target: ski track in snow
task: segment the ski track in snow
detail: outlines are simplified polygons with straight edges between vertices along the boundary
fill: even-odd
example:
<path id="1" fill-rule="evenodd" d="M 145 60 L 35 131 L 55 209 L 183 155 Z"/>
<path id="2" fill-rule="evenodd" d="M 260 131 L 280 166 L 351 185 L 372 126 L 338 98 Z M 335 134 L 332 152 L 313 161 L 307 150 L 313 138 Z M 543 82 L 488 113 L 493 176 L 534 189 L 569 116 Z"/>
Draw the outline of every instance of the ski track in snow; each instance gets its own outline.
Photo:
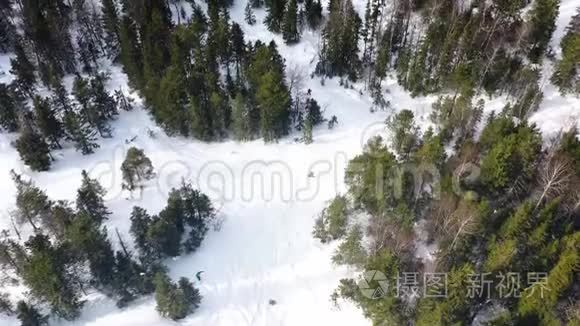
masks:
<path id="1" fill-rule="evenodd" d="M 305 87 L 325 110 L 325 117 L 338 116 L 339 124 L 331 131 L 323 125 L 313 131 L 314 143 L 309 145 L 293 142 L 300 133 L 294 133 L 275 144 L 264 144 L 261 139 L 243 143 L 230 140 L 218 143 L 204 143 L 190 139 L 166 136 L 139 105 L 131 112 L 122 112 L 113 124 L 114 138 L 99 140 L 101 146 L 94 155 L 82 156 L 71 147 L 53 153 L 56 159 L 50 172 L 34 173 L 22 164 L 10 142 L 16 138 L 16 134 L 0 134 L 0 228 L 10 228 L 9 212 L 14 206 L 15 188 L 8 173 L 12 169 L 33 179 L 51 198 L 74 201 L 80 182 L 80 171 L 85 169 L 107 189 L 107 205 L 113 213 L 107 224 L 111 240 L 117 227 L 128 241 L 129 217 L 133 205 L 142 206 L 154 215 L 164 207 L 168 191 L 179 184 L 183 176 L 211 197 L 224 220 L 221 230 L 209 233 L 196 253 L 167 261 L 172 278 L 184 276 L 193 279 L 197 271 L 204 270 L 202 282 L 195 281 L 203 296 L 201 307 L 193 314 L 178 322 L 163 319 L 156 313 L 153 296 L 141 298 L 124 309 L 116 308 L 114 302 L 98 293 L 90 293 L 80 318 L 74 322 L 52 321 L 54 325 L 126 326 L 201 325 L 231 326 L 236 325 L 370 325 L 359 309 L 349 303 L 342 303 L 339 310 L 332 306 L 328 298 L 341 278 L 354 276 L 356 271 L 331 265 L 330 258 L 337 244 L 322 245 L 310 235 L 314 219 L 330 198 L 345 191 L 343 180 L 345 164 L 361 151 L 366 140 L 377 134 L 384 134 L 384 121 L 389 112 L 369 113 L 372 100 L 358 91 L 364 86 L 357 82 L 352 90 L 338 86 L 338 79 L 329 79 L 323 87 L 319 78 L 309 78 L 315 66 L 319 33 L 305 30 L 299 44 L 287 47 L 280 36 L 269 33 L 263 23 L 265 10 L 255 10 L 257 24 L 248 27 L 243 18 L 245 3 L 237 2 L 231 10 L 231 19 L 242 26 L 247 40 L 276 41 L 288 68 L 299 67 L 305 72 Z M 544 100 L 539 110 L 532 117 L 547 138 L 561 128 L 578 122 L 580 100 L 574 97 L 563 97 L 547 82 L 544 89 Z M 142 148 L 152 161 L 158 175 L 136 199 L 121 191 L 120 166 L 130 145 Z M 386 96 L 395 110 L 412 109 L 423 129 L 427 127 L 431 104 L 437 96 L 411 98 L 392 78 L 382 83 L 389 91 Z M 578 2 L 574 0 L 566 0 L 562 3 L 552 44 L 555 51 Z M 128 91 L 126 77 L 118 66 L 112 66 L 108 88 Z M 0 56 L 0 82 L 11 82 L 9 55 Z M 503 108 L 505 98 L 486 99 L 486 112 Z M 19 324 L 15 318 L 0 316 L 0 324 L 10 326 Z M 22 298 L 23 287 L 8 288 L 13 299 Z M 424 259 L 429 259 L 433 253 L 426 246 L 420 251 Z M 366 1 L 355 0 L 355 7 L 362 14 Z M 148 136 L 148 129 L 155 131 L 155 139 Z M 552 68 L 547 64 L 543 72 L 548 75 Z M 124 141 L 139 136 L 131 145 Z M 268 305 L 270 299 L 277 300 L 277 305 Z M 311 170 L 315 178 L 306 177 Z"/>

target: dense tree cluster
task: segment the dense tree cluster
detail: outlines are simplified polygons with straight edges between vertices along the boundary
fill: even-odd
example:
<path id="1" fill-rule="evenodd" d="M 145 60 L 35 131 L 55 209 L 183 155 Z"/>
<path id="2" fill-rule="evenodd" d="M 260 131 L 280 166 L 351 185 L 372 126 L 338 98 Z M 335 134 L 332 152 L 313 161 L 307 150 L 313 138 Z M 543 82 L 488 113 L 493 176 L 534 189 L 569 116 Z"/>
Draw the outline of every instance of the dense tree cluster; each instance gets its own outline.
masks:
<path id="1" fill-rule="evenodd" d="M 186 20 L 178 3 L 158 0 L 146 2 L 102 0 L 99 7 L 83 0 L 66 1 L 57 0 L 43 3 L 33 1 L 5 2 L 1 8 L 0 29 L 5 32 L 0 42 L 0 50 L 14 52 L 10 71 L 15 77 L 13 83 L 0 85 L 0 99 L 3 109 L 0 113 L 0 128 L 9 132 L 21 131 L 21 137 L 14 143 L 24 162 L 34 170 L 48 170 L 53 160 L 49 151 L 72 145 L 83 154 L 92 154 L 98 146 L 97 137 L 111 137 L 113 132 L 110 123 L 120 109 L 131 110 L 131 103 L 121 91 L 107 92 L 103 61 L 120 63 L 128 77 L 130 86 L 139 92 L 154 118 L 168 133 L 194 137 L 206 141 L 219 140 L 232 135 L 240 141 L 263 137 L 266 142 L 275 141 L 293 130 L 291 110 L 296 109 L 286 79 L 286 67 L 275 43 L 246 42 L 241 27 L 229 18 L 230 1 L 209 1 L 207 11 L 192 3 L 193 14 Z M 322 20 L 322 8 L 319 1 L 277 1 L 249 1 L 247 21 L 256 21 L 251 9 L 264 6 L 269 12 L 266 22 L 272 31 L 281 33 L 288 44 L 298 42 L 305 24 L 315 29 Z M 39 95 L 40 82 L 49 89 L 51 96 Z M 172 21 L 170 4 L 175 5 L 178 20 L 177 24 Z M 77 75 L 71 87 L 64 87 L 71 73 Z"/>
<path id="2" fill-rule="evenodd" d="M 473 1 L 468 3 L 433 0 L 427 1 L 397 1 L 389 5 L 383 0 L 368 0 L 362 21 L 354 10 L 350 0 L 330 1 L 328 21 L 323 31 L 323 37 L 316 73 L 327 76 L 344 76 L 354 80 L 362 79 L 377 103 L 382 103 L 381 81 L 389 74 L 396 75 L 398 82 L 413 95 L 427 94 L 445 91 L 463 95 L 466 99 L 483 91 L 489 94 L 508 94 L 512 103 L 520 103 L 528 109 L 541 100 L 541 92 L 539 88 L 539 74 L 535 64 L 541 63 L 548 49 L 559 7 L 559 0 L 535 0 L 529 10 L 525 9 L 527 1 Z M 573 89 L 577 57 L 573 37 L 578 33 L 573 22 L 562 44 L 564 55 L 553 78 L 555 83 L 560 83 L 563 91 Z"/>
<path id="3" fill-rule="evenodd" d="M 53 316 L 69 320 L 75 319 L 80 315 L 88 289 L 95 289 L 116 300 L 119 307 L 124 307 L 140 296 L 155 292 L 159 310 L 162 315 L 174 319 L 183 318 L 199 306 L 201 299 L 199 292 L 186 278 L 182 278 L 176 286 L 164 275 L 166 269 L 161 258 L 180 254 L 182 245 L 185 252 L 191 252 L 199 247 L 216 214 L 207 196 L 185 184 L 171 192 L 167 206 L 157 217 L 150 218 L 144 210 L 136 207 L 131 216 L 131 232 L 134 236 L 137 253 L 132 253 L 118 231 L 116 233 L 119 250 L 115 250 L 104 223 L 111 213 L 104 204 L 105 191 L 101 185 L 82 170 L 82 183 L 77 193 L 76 208 L 66 201 L 53 201 L 34 183 L 13 172 L 12 176 L 17 188 L 16 207 L 11 213 L 15 237 L 5 230 L 0 239 L 0 266 L 4 272 L 11 271 L 28 290 L 27 299 L 39 306 L 21 300 L 14 309 L 9 301 L 0 296 L 0 307 L 6 314 L 14 314 L 25 325 L 46 325 L 48 317 L 41 312 L 49 310 Z M 18 241 L 26 224 L 35 232 L 25 241 Z M 183 244 L 181 234 L 186 231 L 188 235 Z"/>
<path id="4" fill-rule="evenodd" d="M 422 134 L 415 127 L 412 112 L 404 110 L 387 121 L 395 157 L 381 137 L 371 139 L 362 154 L 351 160 L 346 170 L 345 181 L 349 189 L 348 195 L 334 199 L 315 222 L 313 235 L 323 241 L 341 241 L 333 258 L 333 263 L 351 265 L 370 273 L 379 271 L 387 277 L 388 286 L 380 285 L 386 292 L 374 299 L 361 291 L 355 279 L 342 279 L 332 299 L 344 298 L 355 302 L 374 323 L 432 325 L 471 324 L 477 319 L 491 325 L 553 325 L 578 323 L 576 290 L 578 283 L 580 236 L 578 220 L 580 216 L 580 175 L 577 162 L 580 154 L 580 136 L 575 128 L 563 133 L 548 147 L 543 147 L 541 135 L 536 127 L 509 111 L 488 116 L 480 136 L 476 138 L 471 121 L 480 119 L 479 104 L 474 108 L 469 101 L 455 99 L 466 117 L 454 117 L 453 98 L 443 98 L 434 104 L 434 120 L 437 132 L 430 128 Z M 433 272 L 446 274 L 446 295 L 439 297 L 421 295 L 429 286 L 420 275 Z M 424 236 L 438 249 L 433 260 L 424 261 L 416 247 Z M 485 274 L 493 284 L 474 294 L 474 278 Z M 405 273 L 418 273 L 417 282 L 406 283 Z M 448 157 L 443 147 L 454 143 L 455 152 Z M 359 222 L 361 214 L 369 219 L 364 230 Z M 528 275 L 542 275 L 548 279 L 540 282 Z M 376 280 L 362 287 L 380 288 Z M 516 289 L 518 295 L 506 296 L 507 289 Z"/>

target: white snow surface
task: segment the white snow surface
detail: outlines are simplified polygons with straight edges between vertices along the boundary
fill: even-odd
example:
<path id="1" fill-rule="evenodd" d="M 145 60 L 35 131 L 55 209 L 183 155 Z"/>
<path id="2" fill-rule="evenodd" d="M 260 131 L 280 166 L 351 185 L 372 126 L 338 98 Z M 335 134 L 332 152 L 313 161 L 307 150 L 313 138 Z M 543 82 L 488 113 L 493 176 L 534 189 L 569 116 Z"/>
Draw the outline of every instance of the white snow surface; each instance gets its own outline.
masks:
<path id="1" fill-rule="evenodd" d="M 196 253 L 166 261 L 173 279 L 184 276 L 194 279 L 194 273 L 204 269 L 203 280 L 195 283 L 203 295 L 201 307 L 193 314 L 178 322 L 161 318 L 155 310 L 155 302 L 152 296 L 142 298 L 123 309 L 116 308 L 113 301 L 98 293 L 89 293 L 81 318 L 73 322 L 51 320 L 53 325 L 127 326 L 198 325 L 226 326 L 241 325 L 370 325 L 359 309 L 346 302 L 335 308 L 328 299 L 340 278 L 356 276 L 356 271 L 332 265 L 330 259 L 336 244 L 322 245 L 311 236 L 314 219 L 329 199 L 346 190 L 343 181 L 345 164 L 362 151 L 362 147 L 371 136 L 384 133 L 384 121 L 389 112 L 370 112 L 371 100 L 366 93 L 360 94 L 363 84 L 354 84 L 354 90 L 340 87 L 337 79 L 327 80 L 323 87 L 319 78 L 309 78 L 315 66 L 320 33 L 305 30 L 298 45 L 286 46 L 280 36 L 269 33 L 263 23 L 265 11 L 256 9 L 257 24 L 249 26 L 243 21 L 245 1 L 236 1 L 230 16 L 243 27 L 247 39 L 268 42 L 274 38 L 289 67 L 297 67 L 305 73 L 305 89 L 312 88 L 312 95 L 326 111 L 325 117 L 338 116 L 339 123 L 332 131 L 321 125 L 313 131 L 314 143 L 309 145 L 293 142 L 300 134 L 293 134 L 274 144 L 265 144 L 260 140 L 242 143 L 230 140 L 218 143 L 205 143 L 190 139 L 166 136 L 139 105 L 132 112 L 122 112 L 113 125 L 115 137 L 98 141 L 101 147 L 93 155 L 81 156 L 71 146 L 53 153 L 56 160 L 49 172 L 36 173 L 24 166 L 11 144 L 16 134 L 0 134 L 0 229 L 11 229 L 8 214 L 14 207 L 15 188 L 9 174 L 11 169 L 33 179 L 52 198 L 74 201 L 81 179 L 81 170 L 85 169 L 107 189 L 107 205 L 113 213 L 106 224 L 112 240 L 116 228 L 129 240 L 129 214 L 134 205 L 142 206 L 154 215 L 164 207 L 168 190 L 179 185 L 182 176 L 213 198 L 223 222 L 221 230 L 210 232 Z M 545 97 L 540 109 L 531 119 L 536 122 L 546 137 L 573 123 L 578 124 L 580 102 L 578 98 L 561 96 L 548 81 L 544 89 Z M 120 166 L 129 146 L 141 147 L 152 161 L 158 176 L 147 185 L 142 194 L 131 197 L 121 190 Z M 428 116 L 435 96 L 411 98 L 392 78 L 383 83 L 389 92 L 386 96 L 396 111 L 407 108 L 414 111 L 423 128 L 428 125 Z M 555 50 L 570 18 L 579 4 L 577 0 L 563 0 L 553 44 Z M 109 88 L 128 90 L 126 77 L 118 66 L 111 66 Z M 1 82 L 11 81 L 9 57 L 0 55 Z M 497 97 L 486 104 L 486 110 L 501 109 L 506 100 Z M 22 297 L 23 287 L 5 287 L 14 300 Z M 20 323 L 13 317 L 0 316 L 0 325 L 14 326 Z M 355 0 L 355 8 L 362 12 L 367 1 Z M 433 248 L 424 248 L 423 259 L 431 256 Z M 148 129 L 155 131 L 155 139 L 148 136 Z M 551 70 L 549 62 L 543 70 L 548 74 Z M 277 300 L 277 305 L 269 305 L 269 299 Z M 135 136 L 136 140 L 130 144 L 124 143 Z M 311 170 L 315 178 L 306 177 Z"/>

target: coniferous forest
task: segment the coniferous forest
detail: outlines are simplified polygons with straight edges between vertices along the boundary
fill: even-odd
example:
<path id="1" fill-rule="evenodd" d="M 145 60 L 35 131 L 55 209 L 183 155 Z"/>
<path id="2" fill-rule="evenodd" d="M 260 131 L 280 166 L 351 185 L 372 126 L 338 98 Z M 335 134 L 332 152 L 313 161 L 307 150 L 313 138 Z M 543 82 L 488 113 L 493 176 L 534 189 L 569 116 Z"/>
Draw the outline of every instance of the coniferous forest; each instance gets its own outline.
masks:
<path id="1" fill-rule="evenodd" d="M 352 303 L 375 325 L 580 325 L 580 131 L 574 126 L 547 140 L 529 118 L 539 110 L 546 82 L 552 84 L 562 96 L 580 96 L 580 3 L 559 44 L 551 44 L 561 0 L 491 0 L 459 1 L 437 0 L 367 0 L 361 12 L 351 0 L 102 0 L 1 0 L 0 5 L 0 54 L 10 54 L 10 83 L 0 83 L 0 131 L 14 136 L 12 144 L 26 168 L 36 172 L 49 171 L 63 149 L 72 148 L 84 156 L 96 153 L 104 141 L 115 137 L 115 119 L 141 105 L 167 135 L 204 142 L 263 140 L 274 144 L 287 136 L 306 146 L 314 142 L 313 129 L 339 126 L 340 116 L 326 117 L 314 91 L 304 89 L 294 67 L 288 67 L 280 49 L 319 35 L 314 67 L 307 77 L 324 83 L 333 77 L 346 89 L 356 89 L 372 98 L 371 112 L 391 110 L 387 80 L 393 80 L 413 97 L 434 95 L 426 128 L 409 107 L 392 113 L 383 124 L 390 138 L 373 137 L 345 169 L 346 192 L 333 198 L 314 221 L 313 237 L 325 245 L 338 244 L 331 262 L 360 271 L 354 278 L 342 278 L 329 299 L 338 307 L 345 301 Z M 46 325 L 53 319 L 75 320 L 80 317 L 87 293 L 101 292 L 123 309 L 142 296 L 153 296 L 160 316 L 174 320 L 184 319 L 204 303 L 194 279 L 171 280 L 166 259 L 195 252 L 216 222 L 217 211 L 209 197 L 186 181 L 169 192 L 165 207 L 155 215 L 136 205 L 130 215 L 130 236 L 106 227 L 112 213 L 106 204 L 104 187 L 83 170 L 75 201 L 53 200 L 31 179 L 11 170 L 16 193 L 15 206 L 8 215 L 13 229 L 0 234 L 0 267 L 27 288 L 26 298 L 13 304 L 0 293 L 0 312 L 16 317 L 24 325 Z M 121 167 L 122 187 L 133 194 L 142 191 L 156 170 L 144 150 L 131 146 Z M 243 25 L 261 25 L 282 39 L 285 45 L 245 36 Z M 122 67 L 130 89 L 111 89 L 110 66 Z M 485 113 L 486 100 L 505 98 L 503 108 Z M 229 10 L 235 5 L 243 7 L 244 21 L 232 21 Z M 430 261 L 416 255 L 420 246 L 436 247 Z M 186 14 L 182 1 L 192 8 Z"/>

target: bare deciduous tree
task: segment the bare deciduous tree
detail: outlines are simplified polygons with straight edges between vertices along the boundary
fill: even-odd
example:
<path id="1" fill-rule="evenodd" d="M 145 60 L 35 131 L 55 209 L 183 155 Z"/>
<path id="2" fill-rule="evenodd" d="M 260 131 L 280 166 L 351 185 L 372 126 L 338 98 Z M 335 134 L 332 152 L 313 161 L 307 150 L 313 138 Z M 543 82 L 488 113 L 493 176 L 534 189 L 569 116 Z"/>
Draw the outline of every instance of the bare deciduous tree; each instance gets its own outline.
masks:
<path id="1" fill-rule="evenodd" d="M 548 200 L 563 194 L 568 189 L 573 176 L 573 166 L 572 162 L 568 157 L 561 155 L 554 155 L 543 164 L 539 172 L 540 194 L 535 207 L 538 208 L 544 200 Z"/>

